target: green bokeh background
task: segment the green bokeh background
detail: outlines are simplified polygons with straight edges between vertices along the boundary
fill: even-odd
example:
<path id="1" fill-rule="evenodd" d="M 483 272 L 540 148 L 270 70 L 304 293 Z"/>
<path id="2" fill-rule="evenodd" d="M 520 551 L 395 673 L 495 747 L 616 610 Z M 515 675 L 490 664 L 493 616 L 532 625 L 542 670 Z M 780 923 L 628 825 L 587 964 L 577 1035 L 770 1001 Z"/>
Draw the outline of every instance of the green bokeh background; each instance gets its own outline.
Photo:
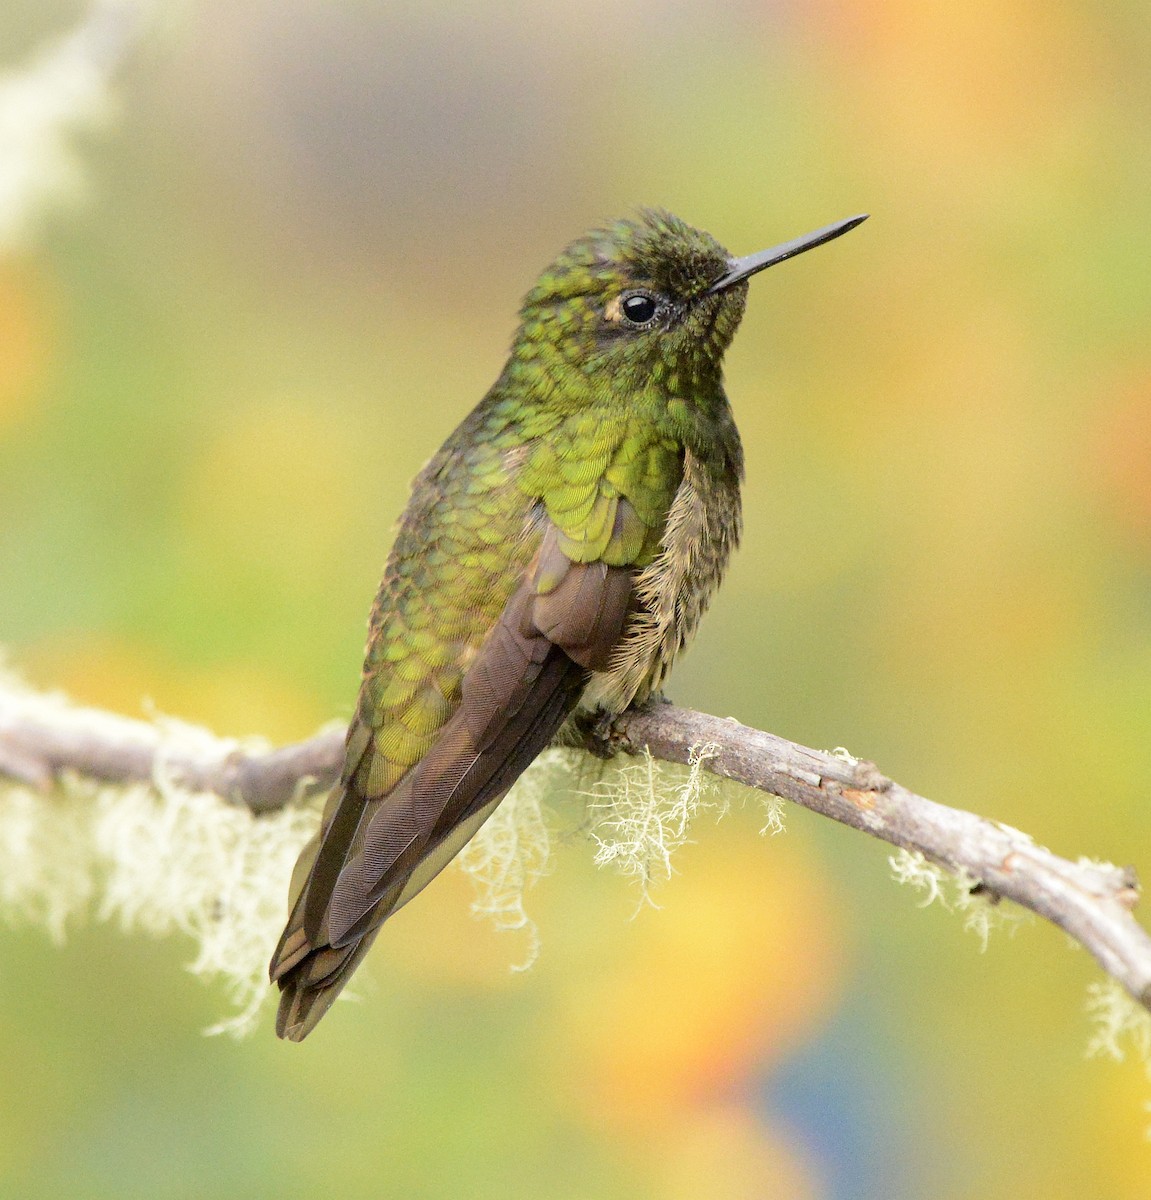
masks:
<path id="1" fill-rule="evenodd" d="M 118 79 L 120 110 L 103 135 L 86 137 L 87 204 L 45 221 L 33 246 L 0 262 L 0 640 L 29 682 L 137 715 L 144 700 L 225 733 L 291 740 L 352 709 L 367 607 L 411 476 L 498 373 L 520 296 L 553 253 L 587 225 L 649 202 L 669 207 L 742 254 L 862 209 L 873 219 L 851 237 L 757 279 L 727 375 L 748 458 L 745 545 L 670 693 L 676 700 L 819 746 L 844 745 L 923 794 L 1006 821 L 1062 853 L 1151 866 L 1146 780 L 1151 776 L 1151 10 L 1136 2 L 863 0 L 760 3 L 415 4 L 186 0 L 137 47 Z M 1137 1065 L 1084 1060 L 1090 959 L 1038 924 L 980 950 L 958 921 L 891 884 L 882 846 L 798 812 L 784 837 L 760 841 L 751 809 L 699 831 L 653 911 L 571 845 L 531 901 L 545 941 L 534 971 L 509 974 L 523 947 L 469 918 L 467 882 L 449 873 L 380 939 L 362 1004 L 342 1005 L 303 1047 L 276 1043 L 269 1018 L 246 1043 L 201 1037 L 227 1003 L 182 972 L 191 949 L 78 928 L 62 950 L 36 930 L 0 930 L 0 1195 L 18 1197 L 530 1197 L 1141 1198 L 1151 1194 L 1150 1083 Z M 0 65 L 13 66 L 77 18 L 78 5 L 23 0 L 0 11 Z"/>

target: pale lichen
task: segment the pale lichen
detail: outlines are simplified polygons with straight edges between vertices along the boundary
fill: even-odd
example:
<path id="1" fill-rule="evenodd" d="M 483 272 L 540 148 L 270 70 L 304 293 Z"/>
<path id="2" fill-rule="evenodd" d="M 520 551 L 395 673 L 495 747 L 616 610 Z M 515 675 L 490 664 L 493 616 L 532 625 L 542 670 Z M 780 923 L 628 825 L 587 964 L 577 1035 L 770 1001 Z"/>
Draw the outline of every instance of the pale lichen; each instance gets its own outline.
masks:
<path id="1" fill-rule="evenodd" d="M 112 787 L 66 778 L 51 796 L 16 787 L 0 789 L 0 906 L 8 920 L 43 925 L 60 942 L 69 923 L 90 917 L 158 937 L 180 932 L 191 937 L 197 949 L 188 969 L 202 979 L 220 981 L 237 1011 L 207 1032 L 243 1033 L 252 1028 L 267 992 L 266 964 L 285 917 L 287 880 L 300 849 L 317 825 L 318 812 L 298 805 L 258 817 L 211 794 L 141 784 Z"/>
<path id="2" fill-rule="evenodd" d="M 96 918 L 115 921 L 126 931 L 137 931 L 160 937 L 177 931 L 192 937 L 198 950 L 188 969 L 204 980 L 220 980 L 238 1011 L 207 1031 L 242 1033 L 251 1028 L 268 993 L 267 963 L 286 916 L 288 879 L 300 850 L 315 830 L 319 816 L 313 808 L 294 805 L 258 817 L 211 794 L 189 792 L 170 786 L 158 789 L 140 786 L 126 789 L 99 789 L 93 813 L 93 836 L 103 875 Z"/>
<path id="3" fill-rule="evenodd" d="M 762 805 L 765 822 L 760 831 L 761 835 L 768 835 L 775 836 L 784 832 L 786 828 L 785 817 L 785 806 L 782 798 L 771 794 L 755 792 L 756 797 Z M 738 785 L 728 785 L 734 787 Z"/>
<path id="4" fill-rule="evenodd" d="M 49 796 L 22 786 L 1 786 L 0 791 L 0 910 L 10 922 L 45 927 L 54 942 L 63 944 L 69 922 L 88 910 L 95 888 L 94 874 L 95 860 L 90 814 L 92 789 L 69 786 Z"/>
<path id="5" fill-rule="evenodd" d="M 1031 916 L 1026 910 L 1002 903 L 999 898 L 982 890 L 979 881 L 964 871 L 950 872 L 931 862 L 920 852 L 901 848 L 888 859 L 895 881 L 921 893 L 920 907 L 927 907 L 937 901 L 944 909 L 961 915 L 964 929 L 975 934 L 979 940 L 982 951 L 986 951 L 991 932 L 997 928 L 1012 933 Z"/>
<path id="6" fill-rule="evenodd" d="M 538 958 L 540 943 L 538 927 L 525 908 L 525 894 L 550 868 L 552 839 L 543 810 L 544 799 L 571 784 L 575 770 L 572 750 L 556 749 L 545 751 L 519 779 L 491 817 L 483 824 L 455 861 L 472 881 L 477 894 L 472 906 L 473 914 L 491 919 L 499 931 L 523 930 L 528 938 L 525 956 L 512 970 L 528 970 Z"/>
<path id="7" fill-rule="evenodd" d="M 651 902 L 650 888 L 654 882 L 671 877 L 673 854 L 687 841 L 692 822 L 706 809 L 722 815 L 728 806 L 712 778 L 705 773 L 704 764 L 717 753 L 715 747 L 707 743 L 692 750 L 688 767 L 676 767 L 657 760 L 647 751 L 639 762 L 616 768 L 586 791 L 590 821 L 588 831 L 596 847 L 594 862 L 599 866 L 610 866 L 638 882 L 643 901 Z"/>
<path id="8" fill-rule="evenodd" d="M 1123 1062 L 1129 1049 L 1145 1064 L 1151 1074 L 1151 1014 L 1134 1000 L 1128 992 L 1114 979 L 1109 978 L 1088 984 L 1087 1011 L 1095 1027 L 1087 1046 L 1087 1057 L 1105 1056 Z"/>
<path id="9" fill-rule="evenodd" d="M 1086 1052 L 1089 1057 L 1107 1057 L 1122 1063 L 1131 1053 L 1139 1061 L 1148 1079 L 1151 1080 L 1151 1013 L 1141 1005 L 1114 979 L 1107 978 L 1088 985 L 1086 1007 L 1089 1017 L 1094 1025 L 1094 1031 L 1089 1039 Z M 1151 1142 L 1151 1123 L 1144 1130 L 1144 1136 Z M 1143 1105 L 1151 1118 L 1151 1100 Z"/>

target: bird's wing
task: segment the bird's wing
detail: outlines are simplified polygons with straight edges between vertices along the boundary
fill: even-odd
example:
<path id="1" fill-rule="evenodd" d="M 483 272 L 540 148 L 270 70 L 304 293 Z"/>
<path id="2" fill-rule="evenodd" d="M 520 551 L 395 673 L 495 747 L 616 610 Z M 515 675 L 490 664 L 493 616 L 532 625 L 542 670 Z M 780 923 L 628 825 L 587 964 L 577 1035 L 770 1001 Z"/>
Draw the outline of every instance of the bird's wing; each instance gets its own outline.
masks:
<path id="1" fill-rule="evenodd" d="M 367 949 L 383 921 L 429 882 L 458 852 L 532 760 L 550 742 L 575 705 L 589 672 L 606 669 L 632 604 L 634 566 L 571 560 L 568 539 L 546 519 L 539 551 L 465 673 L 456 706 L 421 759 L 381 797 L 364 797 L 357 785 L 377 734 L 358 726 L 349 735 L 349 755 L 340 799 L 273 961 L 270 973 L 284 991 L 277 1030 L 283 1036 L 301 1038 L 313 1027 Z M 638 519 L 626 499 L 619 496 L 611 525 L 631 542 Z"/>

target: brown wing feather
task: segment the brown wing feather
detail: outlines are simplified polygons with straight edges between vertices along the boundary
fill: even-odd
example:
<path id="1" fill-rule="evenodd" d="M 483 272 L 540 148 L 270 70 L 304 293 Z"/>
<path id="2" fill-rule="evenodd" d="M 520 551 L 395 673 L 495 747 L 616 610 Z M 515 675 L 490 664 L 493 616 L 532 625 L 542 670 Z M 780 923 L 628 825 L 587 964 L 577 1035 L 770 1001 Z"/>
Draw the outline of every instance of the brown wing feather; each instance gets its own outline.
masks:
<path id="1" fill-rule="evenodd" d="M 546 530 L 537 563 L 548 563 L 547 593 L 539 594 L 540 570 L 530 571 L 504 609 L 463 681 L 460 703 L 427 754 L 386 796 L 370 802 L 354 793 L 355 766 L 371 749 L 368 738 L 353 728 L 339 803 L 325 828 L 316 858 L 272 963 L 271 974 L 283 990 L 276 1032 L 297 1041 L 314 1027 L 367 950 L 384 919 L 412 897 L 454 856 L 527 766 L 553 738 L 575 705 L 590 670 L 603 670 L 620 637 L 632 601 L 632 568 L 570 563 L 556 572 L 555 529 Z"/>
<path id="2" fill-rule="evenodd" d="M 326 934 L 332 947 L 344 946 L 416 893 L 406 887 L 413 870 L 468 818 L 502 795 L 551 740 L 576 703 L 588 670 L 605 661 L 620 636 L 631 592 L 631 571 L 596 563 L 571 565 L 559 585 L 545 597 L 537 595 L 533 581 L 527 579 L 505 608 L 463 684 L 461 705 L 435 745 L 368 822 L 361 851 L 349 859 L 335 886 Z"/>

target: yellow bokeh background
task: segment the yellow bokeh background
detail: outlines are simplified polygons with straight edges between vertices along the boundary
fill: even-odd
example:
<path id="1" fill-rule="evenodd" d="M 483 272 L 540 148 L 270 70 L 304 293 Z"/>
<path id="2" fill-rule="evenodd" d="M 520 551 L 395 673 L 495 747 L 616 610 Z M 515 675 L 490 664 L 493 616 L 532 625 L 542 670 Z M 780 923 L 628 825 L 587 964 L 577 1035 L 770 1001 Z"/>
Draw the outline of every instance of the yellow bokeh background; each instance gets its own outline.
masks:
<path id="1" fill-rule="evenodd" d="M 29 682 L 125 713 L 168 712 L 225 733 L 291 741 L 352 710 L 366 614 L 411 477 L 499 372 L 520 297 L 552 254 L 588 225 L 646 203 L 667 206 L 743 254 L 863 209 L 873 218 L 850 237 L 757 278 L 726 373 L 748 460 L 745 543 L 692 651 L 672 677 L 673 699 L 817 746 L 846 746 L 921 793 L 1016 825 L 1059 852 L 1151 867 L 1151 322 L 1151 10 L 1133 0 L 945 4 L 898 1 L 490 5 L 192 0 L 152 23 L 115 76 L 116 114 L 74 142 L 87 184 L 82 203 L 42 214 L 30 243 L 0 257 L 0 645 Z M 228 1004 L 182 971 L 191 949 L 77 927 L 62 950 L 34 929 L 0 929 L 0 1197 L 616 1197 L 1139 1200 L 1151 1194 L 1150 1081 L 1137 1064 L 1085 1060 L 1092 961 L 1039 923 L 980 947 L 958 920 L 893 885 L 882 846 L 798 812 L 780 837 L 761 837 L 762 813 L 751 804 L 697 827 L 651 907 L 572 839 L 528 901 L 543 938 L 537 966 L 513 975 L 524 946 L 469 917 L 469 882 L 450 871 L 388 928 L 357 992 L 300 1048 L 275 1042 L 269 1018 L 246 1043 L 200 1037 Z M 0 12 L 0 70 L 12 70 L 78 18 L 80 3 L 18 1 Z"/>

